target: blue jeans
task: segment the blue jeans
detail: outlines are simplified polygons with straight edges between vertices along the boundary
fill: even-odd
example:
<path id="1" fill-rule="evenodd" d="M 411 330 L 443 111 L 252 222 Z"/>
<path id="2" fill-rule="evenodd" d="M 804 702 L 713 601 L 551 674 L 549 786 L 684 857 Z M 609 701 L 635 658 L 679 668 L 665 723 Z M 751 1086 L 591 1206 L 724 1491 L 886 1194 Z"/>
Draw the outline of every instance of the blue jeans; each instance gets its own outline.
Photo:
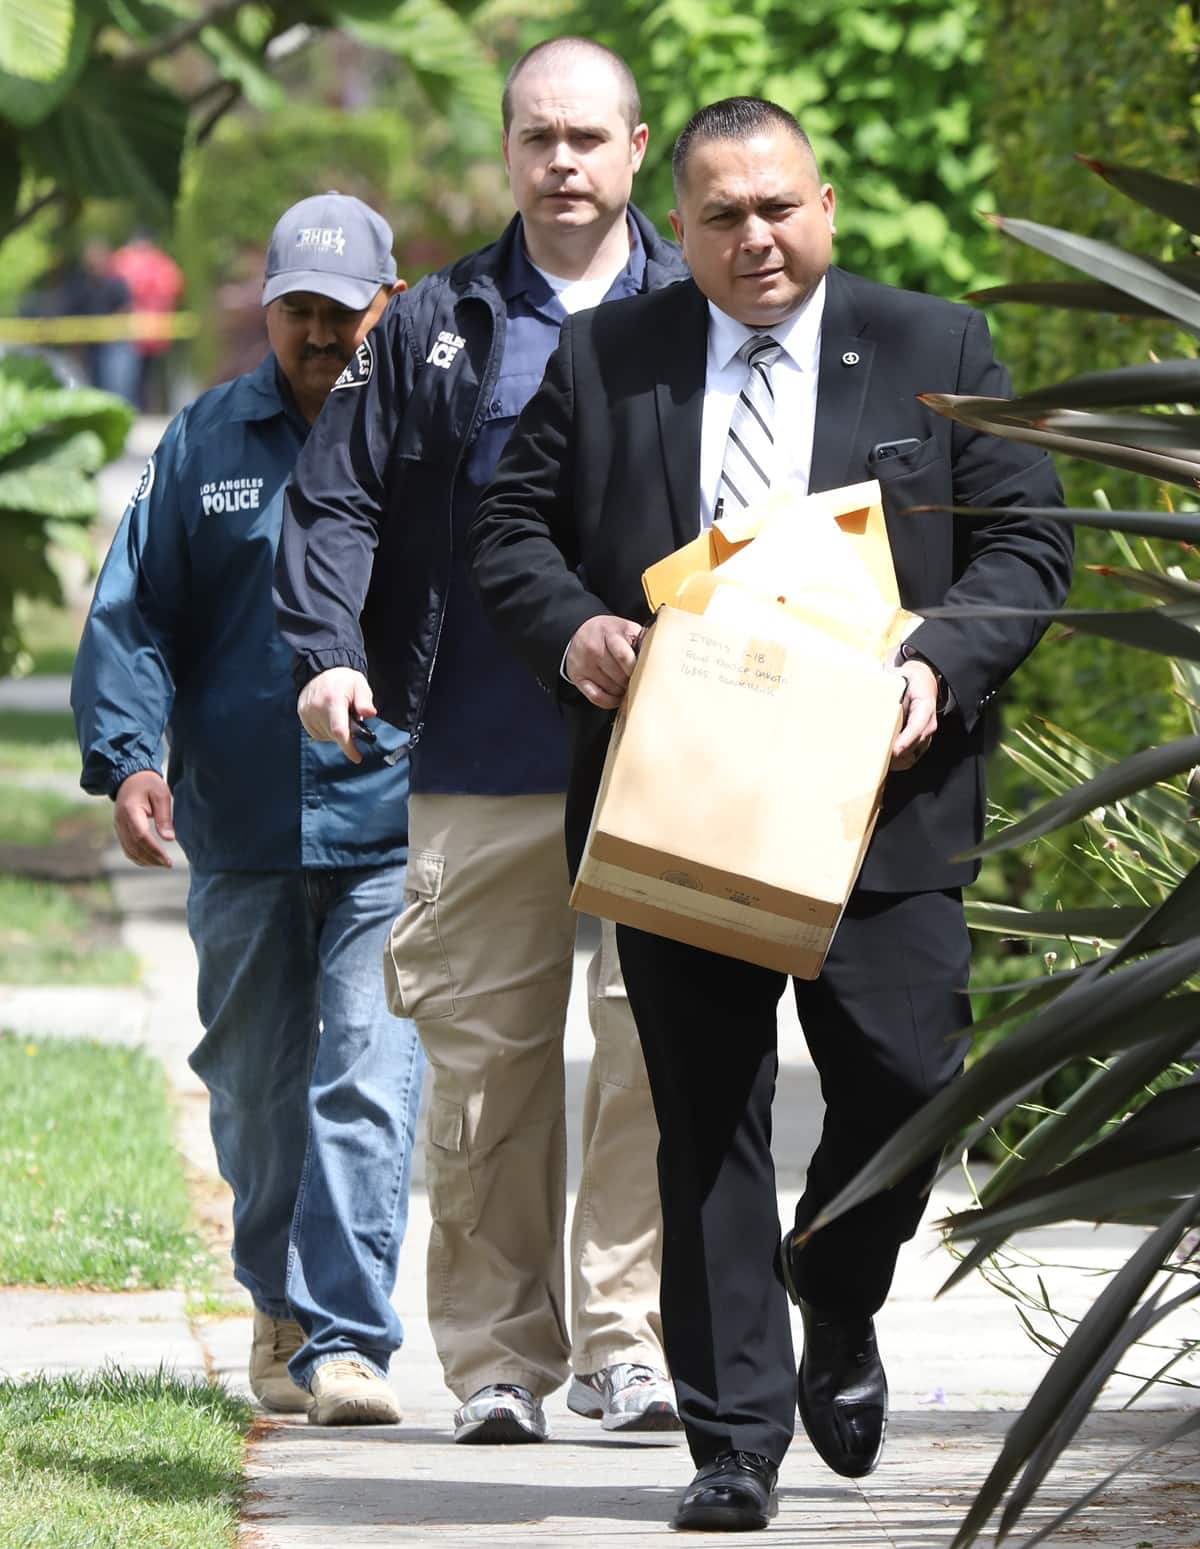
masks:
<path id="1" fill-rule="evenodd" d="M 296 1317 L 308 1338 L 289 1366 L 293 1379 L 306 1388 L 317 1364 L 352 1353 L 383 1375 L 404 1331 L 389 1302 L 407 1219 L 412 1150 L 425 1061 L 413 1022 L 390 1015 L 385 1002 L 381 959 L 391 922 L 402 909 L 405 867 L 400 865 L 270 872 L 192 872 L 187 921 L 199 962 L 198 1007 L 205 1034 L 189 1061 L 210 1092 L 210 1123 L 220 1171 L 234 1192 L 234 1272 L 260 1310 L 277 1318 Z"/>

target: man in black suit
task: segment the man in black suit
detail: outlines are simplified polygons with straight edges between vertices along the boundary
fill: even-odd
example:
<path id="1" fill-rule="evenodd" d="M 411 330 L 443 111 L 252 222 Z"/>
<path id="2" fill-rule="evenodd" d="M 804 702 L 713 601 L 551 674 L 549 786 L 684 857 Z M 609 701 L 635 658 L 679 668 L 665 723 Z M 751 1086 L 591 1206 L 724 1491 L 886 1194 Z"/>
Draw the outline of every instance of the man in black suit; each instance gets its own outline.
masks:
<path id="1" fill-rule="evenodd" d="M 921 390 L 1007 395 L 1009 378 L 993 357 L 984 319 L 969 308 L 871 283 L 829 266 L 836 203 L 797 121 L 771 103 L 736 97 L 701 110 L 680 135 L 674 162 L 677 209 L 671 217 L 694 279 L 573 318 L 511 440 L 471 532 L 475 580 L 494 623 L 562 701 L 573 740 L 566 837 L 573 867 L 582 850 L 615 707 L 625 691 L 645 614 L 641 571 L 694 536 L 719 504 L 753 499 L 756 481 L 819 490 L 879 478 L 902 603 L 909 609 L 998 604 L 1053 610 L 1066 595 L 1072 565 L 1067 529 L 1021 511 L 1061 499 L 1050 459 L 1031 449 L 950 423 L 916 400 Z M 983 820 L 984 708 L 1034 645 L 1046 620 L 975 617 L 926 620 L 892 663 L 904 711 L 876 834 L 820 978 L 793 987 L 828 1109 L 795 1223 L 780 1249 L 770 1138 L 781 974 L 619 926 L 621 963 L 644 1047 L 661 1131 L 659 1170 L 665 1225 L 662 1308 L 667 1351 L 698 1473 L 674 1520 L 679 1528 L 765 1527 L 796 1404 L 816 1450 L 839 1474 L 864 1475 L 879 1461 L 888 1395 L 871 1319 L 886 1297 L 900 1244 L 916 1231 L 936 1160 L 926 1158 L 907 1179 L 803 1242 L 804 1228 L 894 1130 L 959 1071 L 966 1041 L 969 947 L 960 898 L 976 867 L 953 857 L 977 841 Z M 904 511 L 925 503 L 1002 507 L 986 521 Z M 783 1283 L 801 1307 L 806 1344 L 797 1382 Z"/>

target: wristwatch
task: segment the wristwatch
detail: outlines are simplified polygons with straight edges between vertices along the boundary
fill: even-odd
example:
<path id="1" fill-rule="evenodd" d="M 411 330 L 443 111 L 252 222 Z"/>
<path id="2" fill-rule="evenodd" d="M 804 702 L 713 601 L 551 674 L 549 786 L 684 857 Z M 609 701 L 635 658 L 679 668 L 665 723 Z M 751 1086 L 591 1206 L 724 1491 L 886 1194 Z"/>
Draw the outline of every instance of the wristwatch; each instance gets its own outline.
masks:
<path id="1" fill-rule="evenodd" d="M 936 712 L 940 715 L 945 714 L 950 702 L 950 691 L 948 683 L 936 665 L 918 649 L 905 640 L 900 646 L 899 653 L 902 660 L 915 660 L 924 663 L 934 674 L 937 684 Z"/>

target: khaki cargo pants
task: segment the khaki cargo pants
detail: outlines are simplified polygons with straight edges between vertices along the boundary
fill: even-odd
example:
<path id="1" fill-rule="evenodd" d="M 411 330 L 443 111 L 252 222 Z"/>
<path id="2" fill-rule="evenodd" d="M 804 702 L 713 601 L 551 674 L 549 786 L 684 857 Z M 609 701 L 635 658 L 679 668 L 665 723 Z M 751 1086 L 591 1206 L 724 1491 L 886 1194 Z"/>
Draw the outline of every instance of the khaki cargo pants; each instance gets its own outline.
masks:
<path id="1" fill-rule="evenodd" d="M 664 1368 L 659 1307 L 661 1228 L 655 1161 L 658 1136 L 641 1050 L 620 975 L 612 927 L 606 924 L 588 972 L 589 1011 L 595 1042 L 583 1111 L 582 1172 L 571 1236 L 571 1321 L 568 1335 L 563 1269 L 566 1195 L 563 1034 L 572 972 L 576 917 L 569 907 L 561 795 L 491 797 L 418 794 L 409 797 L 410 846 L 404 911 L 394 924 L 384 959 L 391 1009 L 415 1020 L 434 1076 L 427 1131 L 427 1178 L 433 1222 L 428 1254 L 428 1314 L 448 1387 L 462 1401 L 489 1382 L 516 1382 L 543 1398 L 574 1372 L 584 1374 L 622 1360 Z"/>

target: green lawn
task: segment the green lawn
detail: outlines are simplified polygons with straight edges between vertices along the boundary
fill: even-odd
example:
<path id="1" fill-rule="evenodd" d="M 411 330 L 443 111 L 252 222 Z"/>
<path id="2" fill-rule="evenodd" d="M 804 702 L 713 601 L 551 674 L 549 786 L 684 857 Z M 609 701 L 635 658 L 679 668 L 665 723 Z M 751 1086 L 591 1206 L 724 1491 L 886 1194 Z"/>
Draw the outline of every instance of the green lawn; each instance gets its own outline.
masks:
<path id="1" fill-rule="evenodd" d="M 182 1166 L 175 1147 L 164 1073 L 158 1063 L 140 1050 L 67 1040 L 34 1042 L 0 1032 L 0 1284 L 87 1285 L 112 1288 L 210 1287 L 214 1265 L 193 1227 Z"/>
<path id="2" fill-rule="evenodd" d="M 73 719 L 69 711 L 28 711 L 5 709 L 0 711 L 0 772 L 51 772 L 77 775 L 80 768 L 80 758 L 75 736 Z"/>
<path id="3" fill-rule="evenodd" d="M 230 1549 L 236 1529 L 244 1438 L 252 1417 L 251 1407 L 218 1388 L 163 1376 L 111 1372 L 80 1380 L 69 1378 L 19 1383 L 0 1381 L 0 1543 L 7 1549 Z"/>
<path id="4" fill-rule="evenodd" d="M 30 671 L 34 675 L 71 673 L 82 625 L 82 615 L 46 602 L 33 602 L 25 600 L 20 607 L 19 618 L 25 646 L 32 660 Z"/>
<path id="5" fill-rule="evenodd" d="M 0 984 L 127 984 L 136 982 L 140 970 L 136 957 L 119 943 L 110 890 L 106 883 L 64 884 L 35 881 L 0 873 Z"/>
<path id="6" fill-rule="evenodd" d="M 112 803 L 87 797 L 82 793 L 76 798 L 0 779 L 0 844 L 45 845 L 91 845 L 108 839 L 112 832 Z"/>

